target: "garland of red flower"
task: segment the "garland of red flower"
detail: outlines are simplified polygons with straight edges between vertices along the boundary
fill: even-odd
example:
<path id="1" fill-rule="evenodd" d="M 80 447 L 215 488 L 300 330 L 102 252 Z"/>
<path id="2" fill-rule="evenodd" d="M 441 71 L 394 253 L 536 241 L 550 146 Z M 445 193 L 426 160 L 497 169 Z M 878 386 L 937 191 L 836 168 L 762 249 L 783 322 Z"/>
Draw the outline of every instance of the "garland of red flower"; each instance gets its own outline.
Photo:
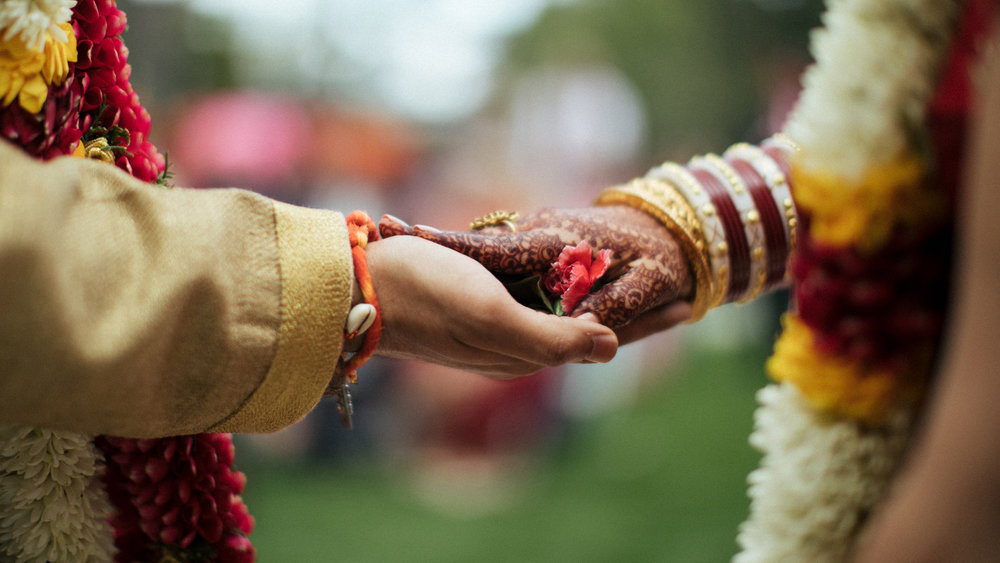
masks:
<path id="1" fill-rule="evenodd" d="M 116 165 L 138 179 L 148 182 L 157 181 L 165 171 L 165 159 L 148 139 L 152 121 L 129 82 L 132 67 L 127 62 L 128 51 L 120 37 L 126 26 L 126 14 L 117 8 L 115 0 L 82 0 L 74 8 L 73 24 L 78 44 L 78 59 L 76 63 L 76 81 L 83 96 L 80 111 L 80 130 L 86 133 L 93 130 L 104 131 L 119 127 L 128 133 L 125 137 L 117 139 L 124 148 L 115 161 Z"/>
<path id="2" fill-rule="evenodd" d="M 205 434 L 149 440 L 138 440 L 104 436 L 94 441 L 106 457 L 105 487 L 116 511 L 112 518 L 118 561 L 251 562 L 256 552 L 246 536 L 253 529 L 253 520 L 239 496 L 245 485 L 245 475 L 232 469 L 234 448 L 229 434 Z M 66 80 L 51 83 L 40 110 L 34 113 L 16 101 L 0 108 L 0 136 L 21 146 L 27 153 L 44 160 L 71 154 L 94 157 L 110 162 L 143 182 L 163 182 L 166 177 L 166 160 L 148 139 L 152 120 L 131 85 L 128 52 L 120 36 L 126 28 L 126 17 L 113 0 L 80 0 L 73 8 L 69 48 L 76 47 L 76 61 L 70 53 Z"/>
<path id="3" fill-rule="evenodd" d="M 232 469 L 234 448 L 229 434 L 201 434 L 149 440 L 102 437 L 96 443 L 105 454 L 107 466 L 105 481 L 109 497 L 116 510 L 111 521 L 115 531 L 116 561 L 123 563 L 139 561 L 169 561 L 235 563 L 251 563 L 255 557 L 255 550 L 246 536 L 252 531 L 254 522 L 239 496 L 245 485 L 245 475 Z"/>

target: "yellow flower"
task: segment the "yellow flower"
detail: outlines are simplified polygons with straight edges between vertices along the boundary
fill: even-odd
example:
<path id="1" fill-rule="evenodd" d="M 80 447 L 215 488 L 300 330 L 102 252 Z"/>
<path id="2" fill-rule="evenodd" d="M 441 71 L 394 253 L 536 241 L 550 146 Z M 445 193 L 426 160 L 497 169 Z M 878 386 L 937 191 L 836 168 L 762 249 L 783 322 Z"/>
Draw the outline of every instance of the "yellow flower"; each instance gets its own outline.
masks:
<path id="1" fill-rule="evenodd" d="M 21 107 L 31 113 L 38 113 L 45 102 L 50 85 L 60 85 L 66 80 L 69 70 L 69 63 L 77 61 L 76 41 L 71 24 L 65 23 L 58 26 L 66 33 L 67 41 L 63 42 L 54 39 L 50 33 L 46 33 L 45 41 L 41 51 L 29 48 L 19 37 L 13 37 L 0 43 L 0 105 L 5 107 L 17 99 Z"/>
<path id="2" fill-rule="evenodd" d="M 875 424 L 883 421 L 892 408 L 916 399 L 922 390 L 922 379 L 909 377 L 907 373 L 899 373 L 886 369 L 875 369 L 860 363 L 822 354 L 815 347 L 813 334 L 810 328 L 796 316 L 789 314 L 783 317 L 784 331 L 775 346 L 774 354 L 767 362 L 766 369 L 774 380 L 794 384 L 817 410 L 840 416 Z"/>
<path id="3" fill-rule="evenodd" d="M 836 246 L 853 246 L 865 254 L 873 253 L 884 245 L 897 224 L 910 224 L 937 220 L 944 212 L 943 194 L 923 186 L 924 172 L 922 160 L 914 155 L 871 169 L 858 183 L 852 184 L 830 170 L 805 170 L 801 166 L 793 165 L 796 202 L 811 215 L 810 235 L 817 241 Z"/>

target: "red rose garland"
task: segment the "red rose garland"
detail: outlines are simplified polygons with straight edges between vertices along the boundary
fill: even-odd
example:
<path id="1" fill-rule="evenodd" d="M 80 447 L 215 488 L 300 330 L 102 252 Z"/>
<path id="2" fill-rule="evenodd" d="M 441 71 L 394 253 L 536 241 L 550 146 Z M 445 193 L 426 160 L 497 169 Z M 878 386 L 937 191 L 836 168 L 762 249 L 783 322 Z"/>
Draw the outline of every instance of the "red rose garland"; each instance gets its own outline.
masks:
<path id="1" fill-rule="evenodd" d="M 158 561 L 169 555 L 187 561 L 247 562 L 254 560 L 255 550 L 245 535 L 253 529 L 253 521 L 239 497 L 246 481 L 242 473 L 232 470 L 233 448 L 230 436 L 221 433 L 150 440 L 136 440 L 108 437 L 97 442 L 107 459 L 106 485 L 116 512 L 113 518 L 118 561 Z M 120 147 L 114 164 L 142 181 L 153 182 L 163 177 L 166 161 L 148 139 L 152 121 L 131 85 L 128 51 L 120 37 L 126 26 L 126 17 L 113 0 L 82 0 L 74 7 L 73 27 L 77 35 L 78 53 L 75 81 L 82 96 L 79 126 L 87 131 L 83 138 L 108 135 L 108 144 Z"/>
<path id="2" fill-rule="evenodd" d="M 0 113 L 0 136 L 17 144 L 30 155 L 46 160 L 59 156 L 69 154 L 82 137 L 80 122 L 80 109 L 86 76 L 79 79 L 74 77 L 71 63 L 70 77 L 63 85 L 50 87 L 49 93 L 40 113 L 31 113 L 15 103 L 4 108 Z"/>

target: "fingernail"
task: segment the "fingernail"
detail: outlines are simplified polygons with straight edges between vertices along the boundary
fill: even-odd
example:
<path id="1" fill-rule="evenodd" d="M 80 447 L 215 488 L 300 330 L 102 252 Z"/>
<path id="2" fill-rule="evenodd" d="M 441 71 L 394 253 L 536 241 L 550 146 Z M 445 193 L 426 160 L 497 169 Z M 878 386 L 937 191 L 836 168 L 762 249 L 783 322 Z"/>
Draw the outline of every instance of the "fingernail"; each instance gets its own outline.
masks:
<path id="1" fill-rule="evenodd" d="M 602 333 L 592 337 L 593 345 L 592 350 L 585 359 L 592 362 L 603 363 L 608 362 L 615 356 L 618 346 L 618 341 L 616 336 L 612 333 Z"/>
<path id="2" fill-rule="evenodd" d="M 406 228 L 410 228 L 410 225 L 404 221 L 392 215 L 388 214 L 384 214 L 382 217 L 383 220 L 388 220 Z"/>
<path id="3" fill-rule="evenodd" d="M 417 224 L 414 227 L 415 230 L 433 233 L 438 233 L 442 232 L 441 230 L 431 226 Z"/>

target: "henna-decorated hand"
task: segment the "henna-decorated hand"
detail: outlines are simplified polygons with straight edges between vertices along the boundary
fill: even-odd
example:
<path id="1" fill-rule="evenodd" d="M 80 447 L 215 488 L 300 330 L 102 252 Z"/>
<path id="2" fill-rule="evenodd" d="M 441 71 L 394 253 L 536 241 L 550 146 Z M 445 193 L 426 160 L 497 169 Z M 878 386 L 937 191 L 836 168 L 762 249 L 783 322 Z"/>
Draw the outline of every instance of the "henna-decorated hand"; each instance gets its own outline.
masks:
<path id="1" fill-rule="evenodd" d="M 574 316 L 589 312 L 594 314 L 605 324 L 615 329 L 622 344 L 673 326 L 691 316 L 690 305 L 683 300 L 690 298 L 693 290 L 692 275 L 681 249 L 668 230 L 654 218 L 639 210 L 626 206 L 607 206 L 575 209 L 544 209 L 528 215 L 516 223 L 516 232 L 505 226 L 496 226 L 477 231 L 442 231 L 426 226 L 411 226 L 392 216 L 384 216 L 379 225 L 383 236 L 414 235 L 454 249 L 475 259 L 496 275 L 530 276 L 547 272 L 564 247 L 586 239 L 593 248 L 607 248 L 613 251 L 612 264 L 606 276 L 608 283 L 586 298 L 570 313 Z"/>

